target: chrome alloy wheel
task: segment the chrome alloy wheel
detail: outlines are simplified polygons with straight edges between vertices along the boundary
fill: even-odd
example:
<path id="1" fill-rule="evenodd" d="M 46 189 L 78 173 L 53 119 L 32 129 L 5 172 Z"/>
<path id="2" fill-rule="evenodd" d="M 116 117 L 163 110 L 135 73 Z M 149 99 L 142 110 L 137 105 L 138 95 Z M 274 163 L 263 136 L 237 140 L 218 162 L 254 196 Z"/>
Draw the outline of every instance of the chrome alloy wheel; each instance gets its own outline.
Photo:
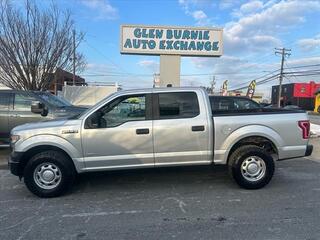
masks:
<path id="1" fill-rule="evenodd" d="M 241 165 L 241 173 L 243 177 L 247 180 L 252 182 L 257 181 L 261 179 L 265 176 L 266 170 L 266 165 L 265 163 L 260 157 L 256 156 L 250 156 L 243 161 Z"/>
<path id="2" fill-rule="evenodd" d="M 38 165 L 34 171 L 33 177 L 35 182 L 40 188 L 45 189 L 52 189 L 58 186 L 61 181 L 61 172 L 60 170 L 55 164 L 51 163 L 43 163 L 39 165 Z"/>

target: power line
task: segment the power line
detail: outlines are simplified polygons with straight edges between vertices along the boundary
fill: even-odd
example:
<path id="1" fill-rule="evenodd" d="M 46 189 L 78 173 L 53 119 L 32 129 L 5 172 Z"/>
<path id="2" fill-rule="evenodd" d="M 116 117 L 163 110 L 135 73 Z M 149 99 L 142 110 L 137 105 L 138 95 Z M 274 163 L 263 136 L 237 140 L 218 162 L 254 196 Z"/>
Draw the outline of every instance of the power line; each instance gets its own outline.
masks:
<path id="1" fill-rule="evenodd" d="M 285 65 L 288 67 L 285 69 L 290 69 L 290 67 L 289 67 L 287 62 L 285 62 Z M 289 76 L 288 78 L 285 74 L 284 76 L 289 80 L 290 83 L 290 81 Z M 294 76 L 294 77 L 296 80 L 298 79 Z"/>
<path id="2" fill-rule="evenodd" d="M 311 67 L 320 66 L 320 64 L 316 64 L 306 65 L 298 66 L 290 67 L 287 65 L 288 61 L 287 63 L 286 61 L 287 68 L 283 68 L 285 69 L 289 69 L 302 68 L 306 68 Z"/>
<path id="3" fill-rule="evenodd" d="M 132 74 L 131 74 L 126 71 L 120 66 L 118 65 L 110 59 L 109 58 L 108 56 L 107 56 L 103 53 L 94 47 L 90 44 L 84 39 L 84 43 L 85 41 L 87 45 L 98 53 L 102 56 L 113 65 L 121 71 L 126 74 L 132 76 Z M 106 76 L 108 76 L 107 74 Z"/>
<path id="4" fill-rule="evenodd" d="M 256 82 L 256 85 L 260 85 L 268 82 L 271 81 L 275 80 L 279 75 L 280 74 L 276 74 L 274 75 L 273 75 L 269 77 Z M 248 86 L 241 86 L 243 87 L 236 88 L 231 90 L 231 91 L 240 90 L 245 88 Z M 250 82 L 253 81 L 252 79 Z M 253 79 L 256 80 L 258 79 Z"/>
<path id="5" fill-rule="evenodd" d="M 231 88 L 239 87 L 240 86 L 249 84 L 251 81 L 255 80 L 255 81 L 265 77 L 271 74 L 279 71 L 279 69 L 272 71 L 266 74 L 264 74 L 264 75 L 254 79 L 252 79 L 248 81 L 232 86 Z M 243 88 L 238 88 L 241 89 L 246 87 L 241 87 Z M 237 88 L 236 90 L 238 90 Z"/>

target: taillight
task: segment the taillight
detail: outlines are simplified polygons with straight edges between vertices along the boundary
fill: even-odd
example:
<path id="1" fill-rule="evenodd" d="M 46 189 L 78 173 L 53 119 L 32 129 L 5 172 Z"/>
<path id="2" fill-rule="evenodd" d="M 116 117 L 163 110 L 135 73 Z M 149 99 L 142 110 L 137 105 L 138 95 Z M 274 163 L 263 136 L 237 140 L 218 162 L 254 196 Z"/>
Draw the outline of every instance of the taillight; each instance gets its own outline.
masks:
<path id="1" fill-rule="evenodd" d="M 303 120 L 298 122 L 298 126 L 302 129 L 302 137 L 303 139 L 307 139 L 309 138 L 310 128 L 310 121 L 308 120 Z"/>

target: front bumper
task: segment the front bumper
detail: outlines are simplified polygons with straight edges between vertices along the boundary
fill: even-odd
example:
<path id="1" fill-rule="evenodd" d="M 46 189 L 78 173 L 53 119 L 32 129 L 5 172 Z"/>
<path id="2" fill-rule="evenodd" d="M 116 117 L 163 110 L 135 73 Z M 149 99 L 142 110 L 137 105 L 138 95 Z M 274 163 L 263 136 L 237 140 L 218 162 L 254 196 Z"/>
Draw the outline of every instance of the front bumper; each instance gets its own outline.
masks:
<path id="1" fill-rule="evenodd" d="M 12 152 L 8 161 L 8 164 L 10 172 L 14 175 L 21 177 L 22 175 L 22 157 L 23 153 L 21 152 Z"/>

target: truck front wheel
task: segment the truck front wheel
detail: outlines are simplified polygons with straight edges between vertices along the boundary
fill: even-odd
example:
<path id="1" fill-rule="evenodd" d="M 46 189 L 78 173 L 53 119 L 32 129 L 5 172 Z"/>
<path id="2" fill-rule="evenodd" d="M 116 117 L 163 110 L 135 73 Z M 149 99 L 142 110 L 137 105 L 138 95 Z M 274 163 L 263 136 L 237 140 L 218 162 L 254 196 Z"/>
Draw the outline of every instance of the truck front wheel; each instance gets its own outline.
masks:
<path id="1" fill-rule="evenodd" d="M 229 171 L 231 175 L 237 184 L 244 188 L 249 189 L 258 189 L 263 187 L 269 183 L 274 173 L 274 162 L 272 156 L 263 149 L 257 146 L 253 145 L 249 145 L 247 146 L 242 146 L 240 147 L 232 153 L 229 159 Z"/>
<path id="2" fill-rule="evenodd" d="M 40 197 L 56 197 L 61 195 L 67 191 L 72 185 L 75 178 L 76 173 L 72 162 L 61 152 L 52 150 L 41 152 L 33 156 L 28 162 L 24 170 L 24 181 L 27 187 L 31 192 Z"/>

